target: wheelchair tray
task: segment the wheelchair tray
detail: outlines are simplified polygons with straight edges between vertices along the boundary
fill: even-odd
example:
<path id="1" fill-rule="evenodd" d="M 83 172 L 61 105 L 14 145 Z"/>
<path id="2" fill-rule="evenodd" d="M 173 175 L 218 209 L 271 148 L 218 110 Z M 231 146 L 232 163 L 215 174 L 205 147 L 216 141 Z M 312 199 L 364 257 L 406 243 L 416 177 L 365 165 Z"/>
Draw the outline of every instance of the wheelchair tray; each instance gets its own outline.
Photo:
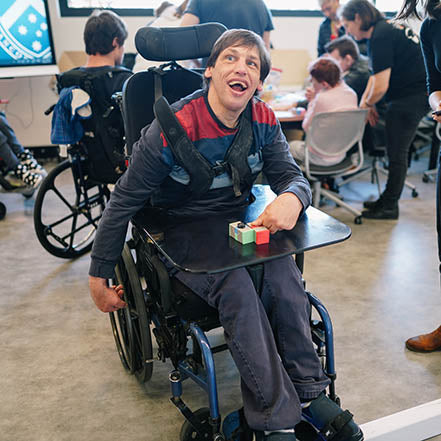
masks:
<path id="1" fill-rule="evenodd" d="M 348 226 L 315 208 L 309 207 L 299 220 L 294 228 L 289 231 L 280 231 L 270 236 L 270 241 L 266 244 L 258 245 L 251 243 L 244 245 L 230 237 L 228 230 L 229 223 L 239 220 L 250 222 L 256 219 L 268 204 L 276 197 L 267 185 L 257 185 L 252 188 L 257 200 L 240 213 L 222 213 L 204 219 L 162 222 L 158 225 L 158 219 L 154 219 L 144 211 L 139 212 L 132 221 L 138 230 L 142 238 L 154 244 L 162 255 L 174 266 L 180 270 L 196 273 L 215 273 L 260 263 L 293 254 L 300 254 L 306 251 L 341 242 L 351 237 L 351 231 Z"/>

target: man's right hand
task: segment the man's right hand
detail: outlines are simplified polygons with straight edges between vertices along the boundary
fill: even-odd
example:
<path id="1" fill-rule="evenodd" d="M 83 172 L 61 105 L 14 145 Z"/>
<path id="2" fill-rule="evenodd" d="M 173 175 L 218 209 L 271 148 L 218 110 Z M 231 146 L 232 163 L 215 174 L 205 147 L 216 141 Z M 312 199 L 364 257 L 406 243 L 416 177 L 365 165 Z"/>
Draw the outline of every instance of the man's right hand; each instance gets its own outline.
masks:
<path id="1" fill-rule="evenodd" d="M 127 304 L 122 299 L 124 294 L 124 290 L 122 285 L 107 287 L 107 279 L 91 276 L 89 276 L 89 282 L 90 294 L 98 309 L 104 312 L 113 312 L 125 307 Z"/>

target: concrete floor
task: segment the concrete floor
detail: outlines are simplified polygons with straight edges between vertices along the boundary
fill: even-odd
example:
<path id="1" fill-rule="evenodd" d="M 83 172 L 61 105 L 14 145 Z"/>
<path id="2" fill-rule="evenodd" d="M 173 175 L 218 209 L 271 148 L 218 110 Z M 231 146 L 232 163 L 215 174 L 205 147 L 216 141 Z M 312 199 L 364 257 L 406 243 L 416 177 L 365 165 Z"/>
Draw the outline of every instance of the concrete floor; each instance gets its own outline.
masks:
<path id="1" fill-rule="evenodd" d="M 50 255 L 39 245 L 33 230 L 32 212 L 33 203 L 16 194 L 0 194 L 0 198 L 8 207 L 7 217 L 0 223 L 1 263 L 0 330 L 1 336 L 0 379 L 0 441 L 11 441 L 177 441 L 183 419 L 168 399 L 170 394 L 167 376 L 171 364 L 155 364 L 152 379 L 144 390 L 121 366 L 114 344 L 108 317 L 95 308 L 88 294 L 87 279 L 89 254 L 74 261 L 65 261 Z M 439 398 L 441 394 L 441 352 L 422 355 L 405 350 L 404 341 L 410 336 L 433 329 L 441 323 L 441 302 L 435 233 L 434 184 L 421 183 L 421 173 L 428 161 L 424 156 L 410 169 L 410 180 L 419 186 L 420 197 L 412 199 L 408 190 L 403 193 L 400 221 L 364 221 L 363 225 L 354 225 L 352 215 L 328 205 L 322 209 L 352 226 L 353 237 L 344 243 L 309 252 L 306 256 L 305 273 L 308 288 L 322 299 L 333 317 L 338 378 L 336 385 L 344 407 L 350 409 L 360 424 Z M 239 376 L 228 353 L 215 355 L 222 415 L 240 405 Z M 353 182 L 344 191 L 346 200 L 361 208 L 361 201 L 375 196 L 375 187 L 366 182 Z M 194 409 L 206 405 L 205 398 L 193 383 L 185 383 L 183 396 Z M 217 340 L 221 334 L 217 330 L 211 338 Z"/>

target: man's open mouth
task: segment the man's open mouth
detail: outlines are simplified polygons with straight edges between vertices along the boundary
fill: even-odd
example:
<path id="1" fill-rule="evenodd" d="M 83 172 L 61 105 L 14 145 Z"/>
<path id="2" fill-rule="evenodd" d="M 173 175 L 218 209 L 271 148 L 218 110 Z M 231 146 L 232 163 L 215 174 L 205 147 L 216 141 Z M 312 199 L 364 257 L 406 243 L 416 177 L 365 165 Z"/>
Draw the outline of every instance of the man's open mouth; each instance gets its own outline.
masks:
<path id="1" fill-rule="evenodd" d="M 241 92 L 247 89 L 248 88 L 246 84 L 238 81 L 232 81 L 234 82 L 230 82 L 229 85 L 232 89 L 238 92 Z"/>

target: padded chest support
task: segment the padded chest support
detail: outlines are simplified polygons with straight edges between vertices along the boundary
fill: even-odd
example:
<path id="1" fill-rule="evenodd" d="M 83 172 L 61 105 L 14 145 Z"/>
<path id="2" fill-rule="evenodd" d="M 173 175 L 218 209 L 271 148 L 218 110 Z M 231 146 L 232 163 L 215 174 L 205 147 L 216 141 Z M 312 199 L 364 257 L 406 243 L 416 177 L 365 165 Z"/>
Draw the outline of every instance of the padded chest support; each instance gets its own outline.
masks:
<path id="1" fill-rule="evenodd" d="M 154 103 L 154 110 L 157 120 L 178 164 L 185 169 L 190 176 L 189 188 L 193 196 L 201 196 L 209 190 L 215 177 L 227 172 L 232 178 L 235 196 L 239 197 L 242 193 L 240 189 L 252 185 L 252 176 L 248 161 L 248 156 L 253 140 L 251 101 L 247 106 L 240 118 L 239 127 L 232 144 L 227 151 L 223 161 L 213 166 L 195 147 L 180 124 L 165 98 L 161 97 Z"/>

